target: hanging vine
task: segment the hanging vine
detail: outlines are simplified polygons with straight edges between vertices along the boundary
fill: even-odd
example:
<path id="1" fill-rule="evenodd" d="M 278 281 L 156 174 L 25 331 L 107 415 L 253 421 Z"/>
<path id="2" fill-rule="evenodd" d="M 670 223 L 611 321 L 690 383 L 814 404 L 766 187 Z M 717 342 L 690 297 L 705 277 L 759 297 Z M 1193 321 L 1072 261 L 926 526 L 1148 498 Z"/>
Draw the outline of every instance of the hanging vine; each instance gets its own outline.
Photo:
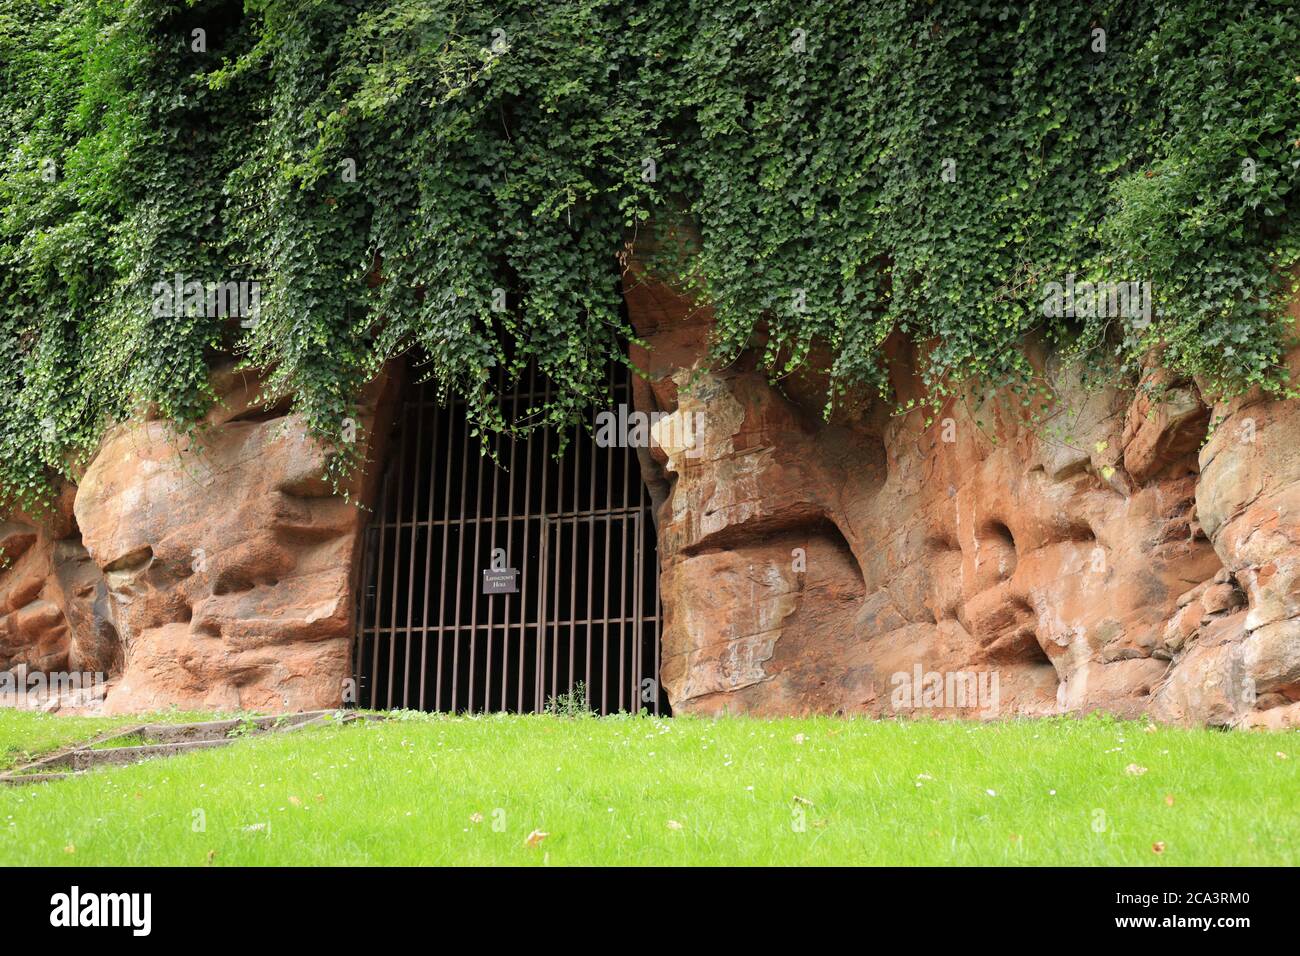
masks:
<path id="1" fill-rule="evenodd" d="M 1224 394 L 1255 386 L 1282 394 L 1300 161 L 1300 11 L 1285 2 L 1067 2 L 648 0 L 495 0 L 0 0 L 0 498 L 38 502 L 56 474 L 74 474 L 107 426 L 144 408 L 191 425 L 212 402 L 207 375 L 215 356 L 231 353 L 267 370 L 266 398 L 289 397 L 317 436 L 336 441 L 360 387 L 391 357 L 415 348 L 441 390 L 465 396 L 476 429 L 505 429 L 490 384 L 534 361 L 558 387 L 530 424 L 572 423 L 603 393 L 606 367 L 632 333 L 622 315 L 618 253 L 625 237 L 686 219 L 699 239 L 677 278 L 716 311 L 715 350 L 722 361 L 756 345 L 773 375 L 829 354 L 833 396 L 887 388 L 880 347 L 895 332 L 927 344 L 925 378 L 935 396 L 969 379 L 1023 387 L 1032 377 L 1021 344 L 1035 336 L 1091 369 L 1126 376 L 1155 348 L 1170 368 Z M 211 288 L 226 283 L 256 284 L 255 314 L 210 308 Z M 159 309 L 159 288 L 202 288 Z M 1116 288 L 1139 295 L 1116 314 Z M 1132 306 L 1150 292 L 1149 314 Z"/>

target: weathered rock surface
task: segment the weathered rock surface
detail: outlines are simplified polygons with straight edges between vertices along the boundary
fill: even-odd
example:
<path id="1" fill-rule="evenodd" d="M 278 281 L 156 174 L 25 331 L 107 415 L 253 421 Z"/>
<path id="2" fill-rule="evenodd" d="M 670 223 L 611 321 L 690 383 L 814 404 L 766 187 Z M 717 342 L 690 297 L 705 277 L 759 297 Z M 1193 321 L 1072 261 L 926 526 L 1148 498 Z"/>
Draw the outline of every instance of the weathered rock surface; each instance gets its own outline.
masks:
<path id="1" fill-rule="evenodd" d="M 929 426 L 920 411 L 897 417 L 885 403 L 866 404 L 822 422 L 823 389 L 807 376 L 774 386 L 744 362 L 710 372 L 703 361 L 711 317 L 667 288 L 634 274 L 627 293 L 630 314 L 650 350 L 634 348 L 633 359 L 651 378 L 635 392 L 642 409 L 666 411 L 665 433 L 682 435 L 672 418 L 694 414 L 699 440 L 690 450 L 667 443 L 652 451 L 665 617 L 662 677 L 675 710 L 700 713 L 909 712 L 995 716 L 1104 711 L 1193 724 L 1296 724 L 1300 691 L 1300 410 L 1294 402 L 1245 401 L 1210 409 L 1195 385 L 1155 372 L 1134 392 L 1083 389 L 1075 376 L 1039 356 L 1036 361 L 1059 400 L 1030 416 L 1006 395 L 972 395 L 948 403 Z M 921 395 L 910 349 L 890 341 L 892 382 L 902 399 Z M 954 699 L 950 688 L 978 682 L 996 700 Z M 1226 420 L 1202 449 L 1211 415 Z"/>
<path id="2" fill-rule="evenodd" d="M 1200 478 L 1196 492 L 1198 517 L 1225 568 L 1201 596 L 1201 639 L 1195 668 L 1182 667 L 1156 697 L 1155 714 L 1162 719 L 1190 722 L 1240 722 L 1250 726 L 1300 726 L 1300 553 L 1300 409 L 1295 401 L 1268 400 L 1257 391 L 1213 406 L 1212 415 L 1218 426 L 1199 452 Z M 1300 349 L 1287 356 L 1292 376 L 1300 375 Z M 1295 302 L 1290 313 L 1300 328 L 1300 302 Z M 1224 589 L 1226 582 L 1235 584 L 1231 592 Z"/>
<path id="3" fill-rule="evenodd" d="M 34 517 L 17 511 L 0 523 L 0 671 L 9 675 L 0 687 L 0 704 L 20 706 L 54 706 L 75 696 L 80 704 L 103 697 L 104 683 L 121 668 L 121 647 L 110 613 L 105 581 L 83 546 L 72 516 L 73 489 L 65 486 L 47 513 Z"/>
<path id="4" fill-rule="evenodd" d="M 1088 389 L 1046 356 L 1030 354 L 1058 400 L 1027 410 L 1008 395 L 969 393 L 950 401 L 928 423 L 923 411 L 896 416 L 893 403 L 864 402 L 823 421 L 824 382 L 802 375 L 775 385 L 745 360 L 711 371 L 704 362 L 711 317 L 659 283 L 632 280 L 626 293 L 630 314 L 650 348 L 634 347 L 633 359 L 650 377 L 632 384 L 637 407 L 666 414 L 653 429 L 659 444 L 640 455 L 657 518 L 664 618 L 662 680 L 678 712 L 933 714 L 987 717 L 1104 711 L 1180 723 L 1280 727 L 1300 724 L 1300 406 L 1253 394 L 1207 406 L 1200 387 L 1153 369 L 1137 390 Z M 217 709 L 303 710 L 338 706 L 350 679 L 359 542 L 382 451 L 397 384 L 387 376 L 367 391 L 357 426 L 368 465 L 341 495 L 324 479 L 326 455 L 295 416 L 251 406 L 258 382 L 226 368 L 213 379 L 221 397 L 194 445 L 163 421 L 135 421 L 108 434 L 81 481 L 46 516 L 11 515 L 0 527 L 0 672 L 98 671 L 110 676 L 102 709 L 120 713 L 171 706 Z M 903 400 L 922 397 L 913 348 L 893 340 L 886 343 L 894 389 Z"/>
<path id="5" fill-rule="evenodd" d="M 356 502 L 366 500 L 373 466 L 358 474 L 347 496 L 335 493 L 325 477 L 326 453 L 297 418 L 250 405 L 259 385 L 251 376 L 224 369 L 213 378 L 221 400 L 193 442 L 160 420 L 141 421 L 118 427 L 107 435 L 77 488 L 74 511 L 84 548 L 100 578 L 120 644 L 121 666 L 103 705 L 108 714 L 172 706 L 213 709 L 305 710 L 339 705 L 350 677 L 356 554 L 364 513 Z M 365 398 L 356 433 L 367 441 L 377 405 L 388 400 L 392 390 L 386 379 L 375 384 Z"/>

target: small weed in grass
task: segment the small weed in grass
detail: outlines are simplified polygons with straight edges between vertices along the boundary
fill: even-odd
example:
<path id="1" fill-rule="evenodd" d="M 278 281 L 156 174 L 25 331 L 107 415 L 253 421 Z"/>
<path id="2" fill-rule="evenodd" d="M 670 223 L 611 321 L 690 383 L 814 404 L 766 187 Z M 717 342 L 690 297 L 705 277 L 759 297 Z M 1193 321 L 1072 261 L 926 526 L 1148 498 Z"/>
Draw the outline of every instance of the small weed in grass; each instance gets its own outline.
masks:
<path id="1" fill-rule="evenodd" d="M 229 730 L 226 735 L 229 738 L 238 738 L 248 736 L 254 733 L 258 730 L 258 726 L 255 720 L 250 717 L 245 717 L 239 721 L 237 725 Z"/>
<path id="2" fill-rule="evenodd" d="M 549 715 L 569 718 L 578 718 L 594 716 L 594 712 L 588 703 L 586 686 L 584 681 L 579 680 L 575 683 L 570 691 L 565 693 L 551 696 L 547 699 L 546 711 Z"/>

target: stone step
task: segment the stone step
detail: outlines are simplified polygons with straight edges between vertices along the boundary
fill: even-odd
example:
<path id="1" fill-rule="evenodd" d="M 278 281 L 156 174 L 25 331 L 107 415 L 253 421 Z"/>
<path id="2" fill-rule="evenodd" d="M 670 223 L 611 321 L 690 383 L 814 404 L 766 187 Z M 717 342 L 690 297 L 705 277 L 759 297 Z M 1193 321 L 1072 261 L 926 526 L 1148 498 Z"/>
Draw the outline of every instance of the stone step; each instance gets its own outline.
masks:
<path id="1" fill-rule="evenodd" d="M 9 786 L 20 786 L 32 784 L 44 783 L 71 778 L 81 774 L 74 772 L 43 772 L 41 773 L 11 774 L 0 775 L 0 785 Z"/>
<path id="2" fill-rule="evenodd" d="M 312 711 L 299 713 L 243 719 L 238 718 L 187 724 L 152 724 L 144 726 L 141 732 L 146 740 L 153 743 L 165 743 L 206 740 L 227 739 L 230 733 L 244 727 L 250 727 L 253 733 L 290 728 L 336 711 Z"/>
<path id="3" fill-rule="evenodd" d="M 285 731 L 293 731 L 313 727 L 333 725 L 337 726 L 365 719 L 372 719 L 372 715 L 360 714 L 353 712 L 342 712 L 331 711 L 321 713 L 308 720 L 300 722 L 292 726 L 281 729 Z"/>
<path id="4" fill-rule="evenodd" d="M 58 753 L 33 761 L 0 776 L 0 785 L 22 785 L 60 780 L 97 766 L 122 765 L 230 744 L 246 735 L 253 736 L 317 726 L 340 725 L 360 720 L 383 721 L 386 715 L 339 710 L 321 710 L 307 712 L 242 719 L 238 718 L 187 724 L 150 724 L 117 729 Z M 98 745 L 135 737 L 149 742 L 138 746 L 94 747 Z M 231 737 L 232 731 L 248 730 Z"/>
<path id="5" fill-rule="evenodd" d="M 226 746 L 234 742 L 233 738 L 186 741 L 138 746 L 77 750 L 72 753 L 72 766 L 74 770 L 83 770 L 99 766 L 125 765 L 159 757 L 165 757 L 200 750 Z"/>
<path id="6" fill-rule="evenodd" d="M 145 725 L 131 727 L 113 730 L 64 750 L 30 762 L 15 768 L 11 773 L 21 771 L 24 775 L 32 773 L 58 770 L 72 767 L 74 755 L 79 751 L 100 744 L 140 735 Z"/>

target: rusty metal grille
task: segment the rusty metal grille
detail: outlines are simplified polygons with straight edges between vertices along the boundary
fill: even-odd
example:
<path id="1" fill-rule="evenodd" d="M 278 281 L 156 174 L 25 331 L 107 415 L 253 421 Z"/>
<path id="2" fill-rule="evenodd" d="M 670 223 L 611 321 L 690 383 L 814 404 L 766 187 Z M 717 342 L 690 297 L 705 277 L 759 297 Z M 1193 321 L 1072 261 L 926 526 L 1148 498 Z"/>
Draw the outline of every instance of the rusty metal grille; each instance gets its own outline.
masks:
<path id="1" fill-rule="evenodd" d="M 589 707 L 602 714 L 645 708 L 657 714 L 669 711 L 659 683 L 661 614 L 655 534 L 634 448 L 600 448 L 586 431 L 574 429 L 563 457 L 556 459 L 557 435 L 551 430 L 534 431 L 525 439 L 495 439 L 500 466 L 480 453 L 479 437 L 470 434 L 461 401 L 438 407 L 432 383 L 411 384 L 400 411 L 380 492 L 366 535 L 355 664 L 359 706 L 380 709 L 409 708 L 455 712 L 535 712 L 583 682 Z M 517 419 L 550 390 L 534 372 L 503 399 L 506 413 Z M 517 593 L 484 593 L 483 570 L 490 568 L 494 549 L 504 549 L 507 566 L 517 571 Z M 610 371 L 613 403 L 631 402 L 626 368 Z"/>

